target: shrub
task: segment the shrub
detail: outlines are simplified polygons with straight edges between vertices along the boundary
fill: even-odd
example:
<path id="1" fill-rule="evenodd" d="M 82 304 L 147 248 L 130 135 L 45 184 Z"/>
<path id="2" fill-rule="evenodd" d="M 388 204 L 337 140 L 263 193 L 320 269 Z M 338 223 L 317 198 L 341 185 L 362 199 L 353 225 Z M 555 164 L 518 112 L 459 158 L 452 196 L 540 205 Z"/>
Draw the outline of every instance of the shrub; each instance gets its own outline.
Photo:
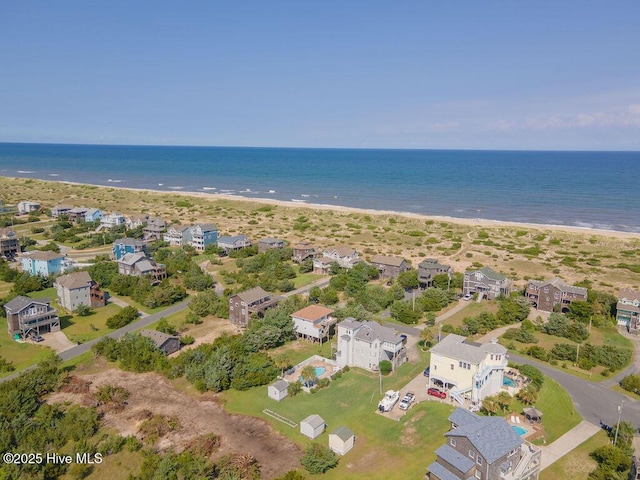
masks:
<path id="1" fill-rule="evenodd" d="M 302 386 L 299 382 L 295 382 L 288 385 L 287 391 L 289 396 L 293 397 L 295 396 L 302 391 Z"/>
<path id="2" fill-rule="evenodd" d="M 121 311 L 107 319 L 106 324 L 108 328 L 115 329 L 123 327 L 131 322 L 138 317 L 138 310 L 131 306 L 127 306 L 121 310 Z"/>
<path id="3" fill-rule="evenodd" d="M 393 368 L 392 363 L 388 360 L 382 360 L 379 364 L 380 371 L 382 375 L 389 375 L 392 371 Z"/>
<path id="4" fill-rule="evenodd" d="M 623 389 L 640 395 L 640 374 L 633 374 L 625 376 L 621 381 L 620 385 Z"/>
<path id="5" fill-rule="evenodd" d="M 526 354 L 533 357 L 543 361 L 547 361 L 548 357 L 547 351 L 543 348 L 539 346 L 531 346 L 526 350 Z"/>
<path id="6" fill-rule="evenodd" d="M 321 474 L 336 466 L 338 462 L 338 458 L 334 452 L 328 447 L 312 442 L 306 450 L 305 454 L 301 461 L 302 466 L 308 471 L 313 474 Z"/>

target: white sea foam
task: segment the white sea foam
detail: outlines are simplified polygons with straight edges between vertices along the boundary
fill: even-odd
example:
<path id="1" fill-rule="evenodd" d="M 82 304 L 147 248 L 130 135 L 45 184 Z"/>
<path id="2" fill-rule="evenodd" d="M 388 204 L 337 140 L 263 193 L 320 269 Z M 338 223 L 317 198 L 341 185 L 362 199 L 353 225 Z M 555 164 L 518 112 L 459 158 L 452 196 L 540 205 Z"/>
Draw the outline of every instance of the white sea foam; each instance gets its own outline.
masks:
<path id="1" fill-rule="evenodd" d="M 31 174 L 35 173 L 34 171 L 18 170 L 17 173 L 26 174 Z"/>
<path id="2" fill-rule="evenodd" d="M 162 183 L 158 183 L 158 186 L 162 186 L 165 184 Z"/>
<path id="3" fill-rule="evenodd" d="M 49 176 L 56 177 L 60 175 L 61 174 L 56 173 L 52 173 L 50 174 L 49 175 Z"/>
<path id="4" fill-rule="evenodd" d="M 176 190 L 181 190 L 185 188 L 184 186 L 170 186 L 167 188 L 171 189 Z"/>
<path id="5" fill-rule="evenodd" d="M 113 183 L 122 183 L 123 181 L 124 180 L 117 179 L 113 180 L 115 179 L 108 179 L 108 182 Z"/>
<path id="6" fill-rule="evenodd" d="M 307 201 L 303 199 L 293 199 L 290 201 L 298 203 L 304 203 Z"/>
<path id="7" fill-rule="evenodd" d="M 202 190 L 208 191 L 209 190 L 216 190 L 216 187 L 202 187 Z"/>
<path id="8" fill-rule="evenodd" d="M 310 195 L 308 194 L 302 194 L 299 196 L 303 197 L 307 198 L 305 197 L 310 197 Z"/>
<path id="9" fill-rule="evenodd" d="M 268 193 L 276 193 L 276 190 L 268 190 Z"/>

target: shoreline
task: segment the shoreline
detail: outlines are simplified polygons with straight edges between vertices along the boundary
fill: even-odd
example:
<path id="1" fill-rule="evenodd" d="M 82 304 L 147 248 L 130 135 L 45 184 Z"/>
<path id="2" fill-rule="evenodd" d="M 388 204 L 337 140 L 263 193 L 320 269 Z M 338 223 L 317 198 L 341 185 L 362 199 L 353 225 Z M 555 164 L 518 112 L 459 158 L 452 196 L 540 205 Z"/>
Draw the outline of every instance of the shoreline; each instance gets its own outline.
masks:
<path id="1" fill-rule="evenodd" d="M 410 212 L 405 212 L 389 210 L 380 210 L 324 204 L 290 201 L 266 198 L 256 198 L 233 194 L 181 191 L 182 190 L 165 191 L 143 188 L 116 186 L 109 186 L 69 181 L 46 180 L 34 179 L 42 182 L 64 184 L 79 186 L 90 186 L 103 189 L 119 190 L 150 193 L 156 195 L 167 195 L 181 197 L 189 197 L 213 200 L 236 200 L 242 202 L 253 202 L 268 205 L 273 205 L 291 208 L 307 208 L 315 210 L 329 210 L 342 213 L 353 213 L 380 216 L 384 215 L 399 216 L 418 220 L 446 222 L 464 226 L 487 228 L 495 227 L 516 228 L 522 228 L 549 232 L 553 231 L 601 236 L 610 238 L 631 239 L 640 239 L 640 233 L 575 226 L 504 221 L 479 218 L 467 218 L 421 214 Z M 9 179 L 26 180 L 21 177 L 4 177 Z"/>

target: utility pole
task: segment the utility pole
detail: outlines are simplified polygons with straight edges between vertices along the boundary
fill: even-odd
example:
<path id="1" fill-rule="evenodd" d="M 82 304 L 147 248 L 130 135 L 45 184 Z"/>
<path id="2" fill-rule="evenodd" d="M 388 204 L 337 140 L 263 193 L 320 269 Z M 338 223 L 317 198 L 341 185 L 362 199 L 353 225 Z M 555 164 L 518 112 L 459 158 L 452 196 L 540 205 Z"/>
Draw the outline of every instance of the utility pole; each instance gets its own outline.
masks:
<path id="1" fill-rule="evenodd" d="M 382 376 L 380 368 L 378 368 L 379 374 L 379 389 L 381 395 L 382 393 Z"/>
<path id="2" fill-rule="evenodd" d="M 592 316 L 590 316 L 589 326 L 588 330 L 589 334 L 591 333 L 592 321 Z"/>
<path id="3" fill-rule="evenodd" d="M 578 362 L 579 354 L 579 350 L 580 344 L 577 344 L 577 348 L 576 357 L 575 361 L 574 366 L 577 366 Z"/>
<path id="4" fill-rule="evenodd" d="M 623 405 L 624 403 L 624 398 L 621 403 L 622 404 L 617 407 L 618 409 L 618 417 L 614 439 L 614 441 L 613 445 L 616 446 L 621 418 L 621 414 Z"/>

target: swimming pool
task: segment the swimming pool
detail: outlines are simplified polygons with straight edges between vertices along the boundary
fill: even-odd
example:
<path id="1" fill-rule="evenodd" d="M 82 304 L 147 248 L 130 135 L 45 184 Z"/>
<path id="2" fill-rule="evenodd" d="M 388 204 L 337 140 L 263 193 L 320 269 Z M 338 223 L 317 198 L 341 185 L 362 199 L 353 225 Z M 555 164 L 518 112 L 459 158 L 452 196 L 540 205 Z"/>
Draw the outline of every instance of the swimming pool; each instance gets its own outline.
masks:
<path id="1" fill-rule="evenodd" d="M 504 377 L 503 380 L 503 385 L 505 385 L 511 387 L 515 387 L 517 386 L 515 382 L 510 378 L 506 377 Z"/>
<path id="2" fill-rule="evenodd" d="M 511 427 L 514 431 L 516 433 L 521 436 L 526 435 L 528 431 L 524 428 L 516 425 L 512 425 Z"/>
<path id="3" fill-rule="evenodd" d="M 316 379 L 326 372 L 326 368 L 322 366 L 316 366 L 318 367 L 314 367 L 314 371 Z M 304 383 L 301 375 L 298 380 L 302 383 Z"/>

